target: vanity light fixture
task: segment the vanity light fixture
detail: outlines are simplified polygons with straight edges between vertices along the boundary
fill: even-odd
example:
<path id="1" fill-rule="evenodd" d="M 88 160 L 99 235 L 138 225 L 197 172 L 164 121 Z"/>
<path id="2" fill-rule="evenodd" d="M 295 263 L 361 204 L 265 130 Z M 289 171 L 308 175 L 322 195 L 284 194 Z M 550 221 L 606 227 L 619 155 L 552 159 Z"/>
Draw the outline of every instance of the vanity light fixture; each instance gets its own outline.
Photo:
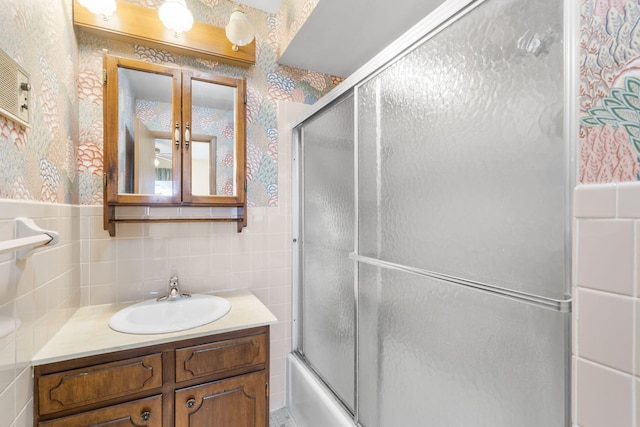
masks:
<path id="1" fill-rule="evenodd" d="M 94 14 L 102 16 L 105 21 L 115 12 L 116 8 L 116 0 L 79 0 L 80 4 L 85 7 Z"/>
<path id="2" fill-rule="evenodd" d="M 160 7 L 158 10 L 159 17 L 165 27 L 174 32 L 174 37 L 179 37 L 180 33 L 187 32 L 192 28 L 194 21 L 193 15 L 187 7 L 186 8 L 185 0 L 166 0 Z"/>
<path id="3" fill-rule="evenodd" d="M 174 31 L 168 30 L 163 24 L 159 18 L 158 8 L 147 7 L 127 0 L 72 0 L 73 6 L 73 22 L 75 26 L 106 39 L 135 44 L 176 54 L 192 56 L 241 67 L 249 67 L 255 64 L 255 43 L 253 42 L 236 51 L 232 50 L 232 45 L 226 37 L 224 25 L 218 27 L 197 20 L 193 20 L 193 26 L 188 32 L 184 32 L 178 37 L 174 37 Z M 117 9 L 111 18 L 105 20 L 92 12 L 85 5 L 87 1 L 94 1 L 103 2 L 110 1 L 115 2 Z M 154 0 L 159 7 L 164 1 Z M 140 3 L 150 3 L 146 1 Z"/>
<path id="4" fill-rule="evenodd" d="M 240 8 L 236 7 L 233 11 L 230 17 L 229 22 L 225 28 L 225 34 L 229 41 L 233 44 L 232 49 L 237 52 L 239 50 L 239 46 L 244 46 L 250 43 L 254 37 L 254 31 L 245 14 Z"/>

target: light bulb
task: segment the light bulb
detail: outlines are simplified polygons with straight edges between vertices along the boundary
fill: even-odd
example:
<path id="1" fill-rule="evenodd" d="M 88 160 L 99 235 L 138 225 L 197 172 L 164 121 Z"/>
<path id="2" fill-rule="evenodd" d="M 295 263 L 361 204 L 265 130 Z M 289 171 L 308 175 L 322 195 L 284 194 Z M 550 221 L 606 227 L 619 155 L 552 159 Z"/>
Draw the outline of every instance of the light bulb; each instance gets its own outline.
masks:
<path id="1" fill-rule="evenodd" d="M 166 0 L 161 6 L 158 11 L 159 17 L 165 27 L 173 31 L 175 37 L 178 37 L 180 33 L 188 31 L 192 28 L 194 20 L 193 16 L 187 7 L 184 0 Z"/>
<path id="2" fill-rule="evenodd" d="M 116 4 L 115 0 L 79 0 L 79 3 L 93 13 L 101 16 L 106 20 L 115 12 L 116 8 Z"/>
<path id="3" fill-rule="evenodd" d="M 228 39 L 233 45 L 233 50 L 237 51 L 239 46 L 244 46 L 250 43 L 254 37 L 253 29 L 246 16 L 242 10 L 236 8 L 232 13 L 230 17 L 229 22 L 225 28 L 225 32 Z"/>

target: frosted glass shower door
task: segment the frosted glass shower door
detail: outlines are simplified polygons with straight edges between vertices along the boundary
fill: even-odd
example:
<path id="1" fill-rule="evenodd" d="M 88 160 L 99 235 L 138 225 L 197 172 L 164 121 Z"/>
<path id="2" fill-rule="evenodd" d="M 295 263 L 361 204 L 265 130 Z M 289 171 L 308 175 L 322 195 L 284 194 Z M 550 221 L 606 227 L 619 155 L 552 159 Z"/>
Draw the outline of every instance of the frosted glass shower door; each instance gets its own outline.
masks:
<path id="1" fill-rule="evenodd" d="M 485 0 L 356 88 L 358 135 L 358 253 L 352 257 L 358 261 L 358 416 L 363 427 L 481 426 L 502 427 L 560 427 L 568 424 L 569 309 L 568 201 L 568 145 L 563 138 L 564 80 L 562 2 L 557 0 Z"/>
<path id="2" fill-rule="evenodd" d="M 354 111 L 353 98 L 349 97 L 306 123 L 302 128 L 302 207 L 303 211 L 302 230 L 302 338 L 298 350 L 311 366 L 352 412 L 354 410 L 355 364 L 355 306 L 353 262 L 347 257 L 354 249 Z"/>
<path id="3" fill-rule="evenodd" d="M 359 251 L 360 255 L 551 298 L 563 299 L 568 290 L 565 247 L 566 239 L 567 145 L 563 139 L 563 87 L 562 2 L 557 0 L 487 0 L 358 88 L 359 156 Z"/>
<path id="4" fill-rule="evenodd" d="M 434 279 L 410 273 L 359 264 L 359 309 L 360 315 L 359 344 L 359 409 L 361 426 L 369 427 L 563 427 L 568 418 L 567 391 L 568 332 L 570 315 L 456 286 Z"/>

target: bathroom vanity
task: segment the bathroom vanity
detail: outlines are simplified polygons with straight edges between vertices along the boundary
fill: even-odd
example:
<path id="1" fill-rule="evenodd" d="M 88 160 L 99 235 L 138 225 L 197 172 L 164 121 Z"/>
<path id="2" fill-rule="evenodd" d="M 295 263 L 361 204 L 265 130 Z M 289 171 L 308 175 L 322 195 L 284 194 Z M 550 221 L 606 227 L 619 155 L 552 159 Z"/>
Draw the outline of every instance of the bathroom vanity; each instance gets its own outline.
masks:
<path id="1" fill-rule="evenodd" d="M 34 426 L 70 427 L 94 425 L 120 427 L 254 426 L 267 427 L 269 411 L 269 325 L 277 320 L 254 295 L 245 291 L 234 291 L 223 295 L 233 306 L 226 316 L 210 324 L 176 333 L 153 335 L 124 334 L 111 330 L 107 324 L 109 317 L 126 305 L 115 304 L 82 308 L 34 358 Z"/>

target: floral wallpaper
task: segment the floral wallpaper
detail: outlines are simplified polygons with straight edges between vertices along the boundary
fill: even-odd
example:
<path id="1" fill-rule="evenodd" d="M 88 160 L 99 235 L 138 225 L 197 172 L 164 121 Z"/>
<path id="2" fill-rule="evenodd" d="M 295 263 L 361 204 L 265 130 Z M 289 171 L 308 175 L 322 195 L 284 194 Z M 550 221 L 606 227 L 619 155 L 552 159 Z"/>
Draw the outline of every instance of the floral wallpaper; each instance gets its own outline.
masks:
<path id="1" fill-rule="evenodd" d="M 169 64 L 232 77 L 247 79 L 247 158 L 248 202 L 250 206 L 278 206 L 278 186 L 277 177 L 278 159 L 276 101 L 283 100 L 312 104 L 342 81 L 341 78 L 279 65 L 275 62 L 282 39 L 281 31 L 286 8 L 274 15 L 246 7 L 246 12 L 256 31 L 256 65 L 249 68 L 241 68 L 187 56 L 183 56 L 141 46 L 111 41 L 79 30 L 79 122 L 80 126 L 79 147 L 79 198 L 81 204 L 102 204 L 102 168 L 94 166 L 101 163 L 102 141 L 102 94 L 100 82 L 102 70 L 102 49 L 108 49 L 109 54 L 128 57 L 151 62 Z M 221 27 L 225 25 L 234 6 L 233 2 L 218 0 L 190 0 L 186 2 L 196 19 Z M 140 0 L 139 4 L 149 7 L 158 7 L 161 0 Z"/>
<path id="2" fill-rule="evenodd" d="M 597 183 L 635 181 L 640 180 L 640 0 L 583 0 L 581 12 L 580 56 L 580 90 L 579 94 L 580 110 L 579 179 L 581 183 Z"/>
<path id="3" fill-rule="evenodd" d="M 278 202 L 277 168 L 278 164 L 276 101 L 280 100 L 313 103 L 341 82 L 341 78 L 279 65 L 276 61 L 278 52 L 284 41 L 308 14 L 307 0 L 284 0 L 282 9 L 274 15 L 250 8 L 245 10 L 256 31 L 256 65 L 249 68 L 240 68 L 187 56 L 176 55 L 142 46 L 112 41 L 73 29 L 70 0 L 0 0 L 0 48 L 30 73 L 32 87 L 31 128 L 24 128 L 0 115 L 0 198 L 32 200 L 47 202 L 95 205 L 102 204 L 103 146 L 102 97 L 102 49 L 108 49 L 110 54 L 169 64 L 247 80 L 247 167 L 249 204 L 255 206 L 276 206 Z M 186 0 L 197 20 L 221 27 L 225 25 L 236 3 L 225 0 Z M 127 0 L 156 9 L 162 0 Z"/>
<path id="4" fill-rule="evenodd" d="M 78 186 L 79 182 L 76 158 L 77 146 L 77 88 L 75 77 L 77 66 L 77 46 L 71 23 L 71 1 L 15 0 L 0 0 L 0 48 L 29 73 L 31 86 L 30 115 L 30 128 L 25 128 L 0 115 L 0 198 L 31 200 L 58 203 L 78 203 Z"/>

